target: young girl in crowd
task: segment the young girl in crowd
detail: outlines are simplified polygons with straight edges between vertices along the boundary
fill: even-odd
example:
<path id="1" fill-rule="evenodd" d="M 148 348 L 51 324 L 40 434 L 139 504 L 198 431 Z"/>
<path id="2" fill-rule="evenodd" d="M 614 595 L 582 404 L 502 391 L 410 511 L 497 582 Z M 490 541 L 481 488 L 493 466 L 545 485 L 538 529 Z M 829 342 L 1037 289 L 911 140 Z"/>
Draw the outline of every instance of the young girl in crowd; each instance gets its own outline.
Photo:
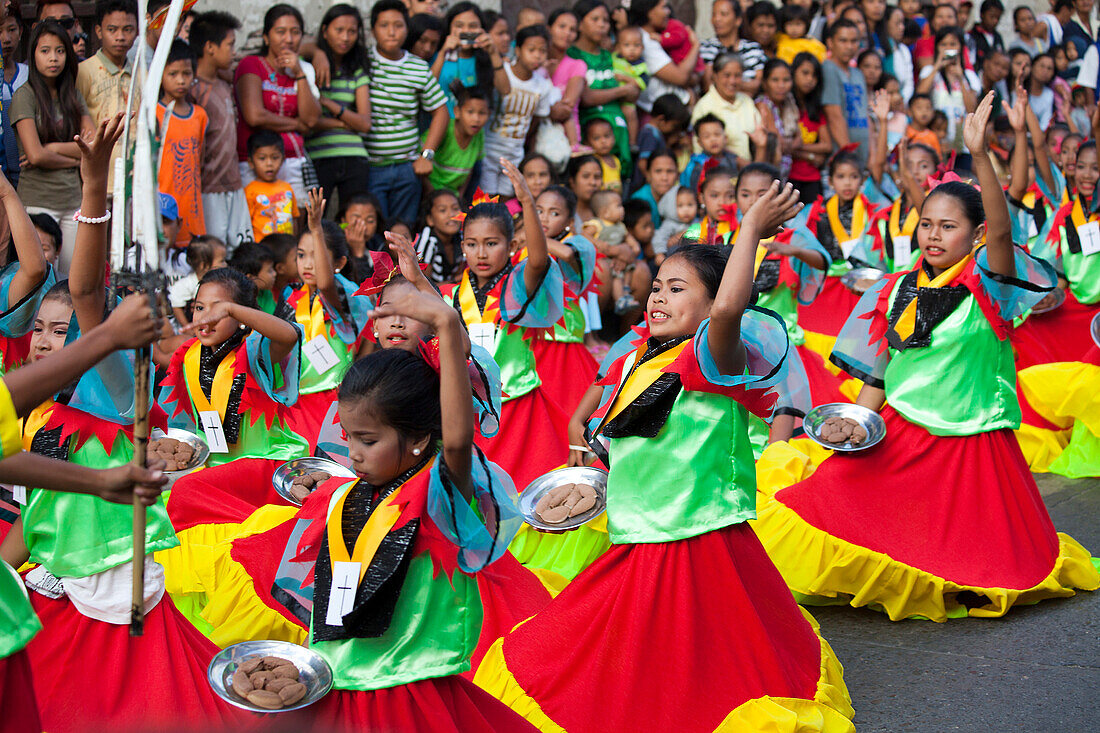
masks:
<path id="1" fill-rule="evenodd" d="M 755 473 L 745 423 L 750 410 L 767 417 L 774 396 L 766 393 L 786 366 L 787 350 L 783 325 L 775 315 L 751 307 L 753 261 L 758 243 L 798 210 L 797 193 L 776 183 L 745 216 L 731 255 L 712 245 L 688 245 L 672 253 L 661 266 L 646 308 L 646 331 L 626 337 L 629 344 L 610 367 L 602 406 L 594 416 L 593 438 L 608 445 L 607 523 L 612 547 L 570 583 L 544 610 L 515 629 L 492 647 L 476 673 L 475 681 L 543 730 L 590 730 L 597 719 L 606 730 L 672 729 L 710 731 L 722 728 L 762 730 L 782 719 L 785 725 L 849 730 L 852 711 L 837 662 L 810 619 L 799 610 L 745 521 L 754 516 Z M 699 639 L 710 639 L 706 673 L 690 662 Z M 567 636 L 559 631 L 570 619 L 585 619 Z M 732 624 L 740 630 L 735 636 L 724 633 Z"/>
<path id="2" fill-rule="evenodd" d="M 792 159 L 789 179 L 795 183 L 800 192 L 800 201 L 809 206 L 823 194 L 821 167 L 833 149 L 832 139 L 827 126 L 821 98 L 822 86 L 822 69 L 820 61 L 811 53 L 800 53 L 792 60 L 791 69 L 793 94 L 799 110 L 799 129 L 801 145 L 790 154 Z"/>
<path id="3" fill-rule="evenodd" d="M 776 135 L 775 153 L 772 157 L 778 164 L 781 174 L 786 177 L 790 173 L 793 160 L 792 156 L 795 151 L 801 148 L 802 140 L 801 130 L 799 126 L 799 109 L 791 92 L 792 86 L 792 77 L 790 65 L 779 59 L 772 59 L 763 67 L 761 93 L 756 103 L 761 116 L 763 128 L 770 134 Z"/>
<path id="4" fill-rule="evenodd" d="M 545 189 L 557 182 L 550 161 L 544 156 L 538 153 L 532 153 L 524 158 L 518 166 L 533 196 L 536 200 Z"/>
<path id="5" fill-rule="evenodd" d="M 452 282 L 460 273 L 463 265 L 461 247 L 461 225 L 460 221 L 461 205 L 458 197 L 454 192 L 444 189 L 431 192 L 426 199 L 423 223 L 416 243 L 418 259 L 428 266 L 429 279 L 437 283 Z"/>
<path id="6" fill-rule="evenodd" d="M 301 374 L 298 400 L 285 411 L 288 426 L 313 448 L 324 415 L 335 398 L 338 385 L 355 356 L 355 346 L 366 323 L 367 299 L 356 294 L 354 266 L 349 264 L 347 241 L 342 229 L 331 221 L 322 219 L 325 203 L 318 188 L 310 191 L 308 220 L 310 229 L 299 238 L 297 253 L 297 270 L 301 285 L 293 289 L 286 300 L 303 332 Z"/>
<path id="7" fill-rule="evenodd" d="M 597 217 L 591 206 L 592 196 L 602 187 L 602 167 L 599 161 L 595 156 L 587 154 L 571 158 L 567 168 L 566 175 L 569 187 L 577 198 L 575 231 L 580 231 L 583 222 Z"/>
<path id="8" fill-rule="evenodd" d="M 829 168 L 830 183 L 836 193 L 827 199 L 818 199 L 806 217 L 806 225 L 829 254 L 832 261 L 817 299 L 811 305 L 799 307 L 799 322 L 806 331 L 809 347 L 826 357 L 831 348 L 831 339 L 837 335 L 859 297 L 840 282 L 840 278 L 852 268 L 851 262 L 862 256 L 867 257 L 864 239 L 870 229 L 874 208 L 862 191 L 864 181 L 863 166 L 854 152 L 840 152 L 832 158 Z"/>
<path id="9" fill-rule="evenodd" d="M 839 336 L 832 360 L 865 382 L 858 403 L 883 415 L 887 438 L 872 450 L 791 460 L 790 446 L 773 446 L 773 457 L 792 467 L 796 482 L 814 465 L 812 476 L 783 489 L 786 478 L 761 487 L 756 530 L 787 583 L 805 602 L 842 600 L 883 610 L 894 620 L 913 617 L 942 621 L 952 617 L 1004 615 L 1012 605 L 1073 594 L 1075 588 L 1096 589 L 1100 580 L 1087 551 L 1068 536 L 1056 533 L 1011 429 L 1019 423 L 1011 348 L 1007 339 L 1013 319 L 1035 304 L 1057 283 L 1053 269 L 1013 245 L 1005 198 L 982 143 L 994 100 L 990 92 L 966 122 L 963 141 L 970 148 L 981 191 L 957 180 L 939 185 L 923 201 L 917 235 L 921 256 L 915 269 L 883 278 L 865 293 Z"/>
<path id="10" fill-rule="evenodd" d="M 67 275 L 72 255 L 76 228 L 75 215 L 81 199 L 81 181 L 79 176 L 80 150 L 73 141 L 75 135 L 88 133 L 94 128 L 85 103 L 76 87 L 78 61 L 72 46 L 68 32 L 55 21 L 47 20 L 35 24 L 28 43 L 31 57 L 28 81 L 14 93 L 8 115 L 19 142 L 20 155 L 26 158 L 27 166 L 20 172 L 18 192 L 29 213 L 47 213 L 59 222 L 63 233 L 59 273 Z"/>
<path id="11" fill-rule="evenodd" d="M 381 207 L 376 197 L 364 191 L 360 191 L 342 199 L 341 208 L 336 217 L 336 221 L 343 230 L 348 246 L 349 270 L 354 269 L 354 281 L 359 284 L 369 277 L 373 269 L 374 258 L 372 254 L 386 249 L 385 240 L 381 233 Z"/>
<path id="12" fill-rule="evenodd" d="M 31 489 L 21 517 L 25 556 L 43 568 L 28 579 L 32 582 L 31 604 L 44 627 L 27 647 L 45 729 L 60 731 L 84 731 L 110 727 L 121 729 L 142 725 L 211 728 L 223 725 L 247 725 L 247 716 L 221 704 L 212 690 L 200 685 L 177 683 L 180 675 L 200 680 L 216 648 L 185 621 L 165 594 L 165 572 L 150 553 L 144 557 L 144 636 L 130 638 L 133 514 L 130 507 L 107 503 L 92 495 L 53 492 Z M 73 388 L 35 408 L 24 424 L 24 449 L 92 468 L 122 467 L 133 459 L 134 367 L 131 352 L 117 352 L 80 377 Z M 42 306 L 60 340 L 90 333 L 103 323 L 107 294 L 102 280 L 107 258 L 108 230 L 105 222 L 79 223 L 68 292 L 60 286 Z M 98 219 L 106 209 L 108 161 L 124 127 L 121 114 L 104 121 L 90 141 L 79 140 L 83 193 L 79 208 L 84 217 Z M 162 503 L 148 507 L 144 549 L 149 553 L 167 549 L 178 544 Z M 142 687 L 157 703 L 150 708 L 149 697 L 132 695 L 132 669 L 144 668 Z M 147 331 L 132 309 L 126 313 L 136 333 Z"/>

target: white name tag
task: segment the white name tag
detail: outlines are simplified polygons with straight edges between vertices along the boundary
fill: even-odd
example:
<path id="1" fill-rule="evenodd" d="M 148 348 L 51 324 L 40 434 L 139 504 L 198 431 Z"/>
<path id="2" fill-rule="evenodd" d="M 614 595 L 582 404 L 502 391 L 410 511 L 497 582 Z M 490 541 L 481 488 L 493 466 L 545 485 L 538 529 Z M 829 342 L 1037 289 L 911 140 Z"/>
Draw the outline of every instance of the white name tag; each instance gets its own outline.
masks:
<path id="1" fill-rule="evenodd" d="M 1100 252 L 1100 222 L 1090 222 L 1077 228 L 1078 235 L 1080 240 L 1082 254 L 1089 256 Z"/>
<path id="2" fill-rule="evenodd" d="M 860 243 L 859 238 L 840 242 L 840 249 L 845 259 L 850 257 L 858 244 Z"/>
<path id="3" fill-rule="evenodd" d="M 339 359 L 335 351 L 324 335 L 318 335 L 306 343 L 303 348 L 303 352 L 311 366 L 319 374 L 323 374 L 334 367 L 339 363 Z"/>
<path id="4" fill-rule="evenodd" d="M 476 323 L 470 325 L 468 329 L 469 335 L 471 342 L 485 349 L 491 354 L 494 352 L 496 340 L 496 328 L 495 324 L 487 323 Z"/>
<path id="5" fill-rule="evenodd" d="M 204 432 L 206 441 L 212 453 L 228 453 L 229 449 L 225 435 L 221 419 L 217 411 L 203 411 L 199 413 L 200 426 Z"/>
<path id="6" fill-rule="evenodd" d="M 13 498 L 15 502 L 21 505 L 26 505 L 27 501 L 27 490 L 25 486 L 21 485 L 13 485 L 11 488 L 13 494 Z"/>
<path id="7" fill-rule="evenodd" d="M 896 265 L 908 264 L 912 251 L 911 247 L 912 241 L 910 236 L 903 235 L 899 235 L 893 238 L 893 259 Z"/>
<path id="8" fill-rule="evenodd" d="M 337 561 L 333 563 L 332 580 L 325 623 L 330 626 L 343 626 L 343 617 L 353 609 L 356 594 L 359 581 L 361 562 L 352 562 Z"/>

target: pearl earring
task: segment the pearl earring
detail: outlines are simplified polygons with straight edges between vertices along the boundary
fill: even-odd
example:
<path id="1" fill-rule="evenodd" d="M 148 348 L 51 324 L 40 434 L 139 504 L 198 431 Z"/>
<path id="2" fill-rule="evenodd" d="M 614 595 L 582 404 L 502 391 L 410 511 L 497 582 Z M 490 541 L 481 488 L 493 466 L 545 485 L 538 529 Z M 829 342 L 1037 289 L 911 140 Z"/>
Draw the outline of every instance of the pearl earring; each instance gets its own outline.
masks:
<path id="1" fill-rule="evenodd" d="M 414 456 L 419 456 L 421 453 L 421 449 L 419 448 L 414 448 L 412 452 Z"/>
<path id="2" fill-rule="evenodd" d="M 379 334 L 376 330 L 373 334 L 376 341 L 379 337 Z"/>

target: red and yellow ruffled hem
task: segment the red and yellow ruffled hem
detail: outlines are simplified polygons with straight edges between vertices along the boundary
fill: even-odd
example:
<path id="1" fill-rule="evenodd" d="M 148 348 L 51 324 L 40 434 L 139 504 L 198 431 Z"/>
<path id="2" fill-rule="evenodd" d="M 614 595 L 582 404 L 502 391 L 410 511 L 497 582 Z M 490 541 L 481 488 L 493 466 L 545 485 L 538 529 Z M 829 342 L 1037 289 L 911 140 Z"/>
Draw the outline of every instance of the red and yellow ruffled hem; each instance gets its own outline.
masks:
<path id="1" fill-rule="evenodd" d="M 520 563 L 536 574 L 551 593 L 555 595 L 570 581 L 606 552 L 611 546 L 604 514 L 575 530 L 562 533 L 552 533 L 542 532 L 524 524 L 510 544 L 508 549 Z"/>
<path id="2" fill-rule="evenodd" d="M 821 635 L 817 622 L 806 610 L 799 608 L 811 625 L 821 644 L 821 671 L 813 700 L 765 696 L 744 702 L 732 711 L 715 729 L 716 733 L 739 733 L 743 731 L 764 731 L 768 733 L 847 733 L 855 731 L 852 721 L 854 712 L 843 677 L 843 668 L 828 643 Z M 503 639 L 498 639 L 489 649 L 476 672 L 474 682 L 523 717 L 543 733 L 562 733 L 564 729 L 547 716 L 536 701 L 527 695 L 508 668 L 503 655 Z"/>
<path id="3" fill-rule="evenodd" d="M 1077 590 L 1096 590 L 1100 585 L 1100 574 L 1092 564 L 1089 552 L 1069 536 L 1059 532 L 1059 553 L 1048 576 L 1030 589 L 1010 589 L 961 585 L 897 561 L 884 554 L 844 541 L 804 521 L 799 515 L 774 497 L 777 490 L 806 479 L 830 452 L 821 448 L 813 456 L 802 454 L 789 444 L 771 444 L 758 463 L 758 490 L 757 519 L 750 522 L 768 554 L 776 564 L 788 586 L 808 603 L 820 598 L 825 604 L 842 600 L 855 607 L 870 606 L 883 611 L 893 620 L 917 617 L 942 622 L 951 617 L 1001 617 L 1014 605 L 1034 603 L 1049 598 L 1073 596 Z M 956 601 L 957 594 L 968 591 L 987 598 L 990 602 L 980 607 L 966 607 Z"/>

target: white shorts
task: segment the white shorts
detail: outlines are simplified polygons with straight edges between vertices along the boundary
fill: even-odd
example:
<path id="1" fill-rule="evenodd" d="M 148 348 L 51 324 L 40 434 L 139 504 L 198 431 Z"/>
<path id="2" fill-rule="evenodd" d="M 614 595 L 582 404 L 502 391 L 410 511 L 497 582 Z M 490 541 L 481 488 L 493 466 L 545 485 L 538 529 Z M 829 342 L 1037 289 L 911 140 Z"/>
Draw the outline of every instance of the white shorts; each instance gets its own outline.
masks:
<path id="1" fill-rule="evenodd" d="M 253 240 L 253 230 L 244 191 L 241 189 L 232 191 L 202 194 L 202 198 L 206 232 L 209 235 L 217 237 L 227 244 L 227 254 L 231 255 L 241 243 Z"/>

